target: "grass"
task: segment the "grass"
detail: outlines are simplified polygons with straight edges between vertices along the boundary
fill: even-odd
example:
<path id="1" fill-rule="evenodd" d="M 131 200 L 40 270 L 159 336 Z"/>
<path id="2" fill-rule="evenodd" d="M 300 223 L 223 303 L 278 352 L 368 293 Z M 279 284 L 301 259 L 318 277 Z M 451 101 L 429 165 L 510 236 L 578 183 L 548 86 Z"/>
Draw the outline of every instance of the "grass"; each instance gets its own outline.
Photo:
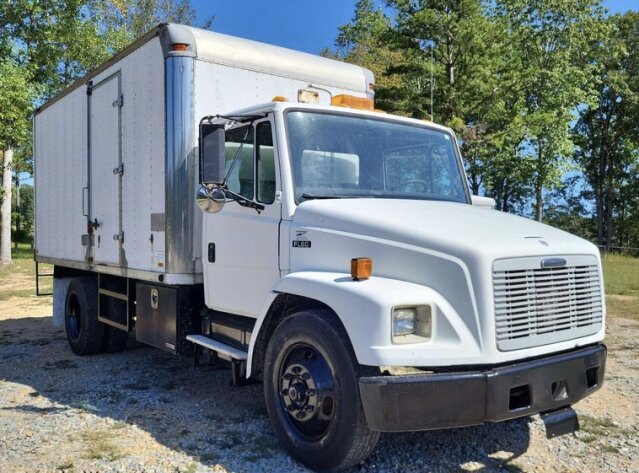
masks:
<path id="1" fill-rule="evenodd" d="M 602 259 L 604 274 L 605 289 L 607 293 L 619 295 L 632 296 L 639 297 L 639 258 L 635 258 L 619 255 L 610 254 L 604 256 Z"/>
<path id="2" fill-rule="evenodd" d="M 625 318 L 639 320 L 639 258 L 634 258 L 626 256 L 609 254 L 610 255 L 604 255 L 602 259 L 606 297 L 607 312 L 615 316 Z"/>
<path id="3" fill-rule="evenodd" d="M 113 443 L 113 440 L 117 435 L 113 432 L 94 430 L 86 430 L 80 434 L 80 438 L 84 444 L 86 449 L 85 454 L 85 458 L 91 460 L 97 460 L 114 461 L 123 456 L 118 449 Z"/>
<path id="4" fill-rule="evenodd" d="M 586 434 L 586 439 L 590 440 L 591 436 L 608 438 L 609 437 L 619 437 L 632 435 L 633 432 L 618 425 L 609 418 L 600 418 L 584 414 L 580 414 L 580 430 Z"/>
<path id="5" fill-rule="evenodd" d="M 27 297 L 35 295 L 35 265 L 33 251 L 28 244 L 19 243 L 17 249 L 12 247 L 12 264 L 5 265 L 0 263 L 0 281 L 9 281 L 8 285 L 4 287 L 0 286 L 0 300 L 5 300 L 11 297 Z M 50 293 L 51 291 L 53 278 L 49 277 L 40 278 L 42 292 Z M 40 274 L 50 274 L 53 270 L 53 266 L 46 264 L 40 264 Z M 12 282 L 18 280 L 22 280 L 27 284 L 20 284 L 18 288 L 14 288 Z"/>

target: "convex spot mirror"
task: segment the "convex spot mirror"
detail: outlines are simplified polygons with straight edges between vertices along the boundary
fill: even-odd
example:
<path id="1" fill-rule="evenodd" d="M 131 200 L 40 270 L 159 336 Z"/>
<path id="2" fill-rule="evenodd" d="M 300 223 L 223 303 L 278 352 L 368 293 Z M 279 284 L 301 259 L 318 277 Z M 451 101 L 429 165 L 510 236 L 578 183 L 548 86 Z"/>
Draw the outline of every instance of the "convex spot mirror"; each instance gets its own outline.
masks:
<path id="1" fill-rule="evenodd" d="M 201 122 L 199 128 L 199 155 L 200 181 L 202 185 L 223 185 L 226 171 L 225 166 L 225 130 L 223 124 L 214 124 Z"/>
<path id="2" fill-rule="evenodd" d="M 226 202 L 226 196 L 223 190 L 219 188 L 209 189 L 201 186 L 197 193 L 196 200 L 197 205 L 203 212 L 215 213 L 221 211 Z"/>

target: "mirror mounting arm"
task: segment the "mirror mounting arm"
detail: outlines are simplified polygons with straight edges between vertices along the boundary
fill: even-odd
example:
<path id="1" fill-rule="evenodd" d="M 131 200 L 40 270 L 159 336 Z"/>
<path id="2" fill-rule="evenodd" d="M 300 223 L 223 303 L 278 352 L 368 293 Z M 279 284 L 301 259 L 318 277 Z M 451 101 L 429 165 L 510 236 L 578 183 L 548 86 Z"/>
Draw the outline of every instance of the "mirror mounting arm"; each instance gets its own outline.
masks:
<path id="1" fill-rule="evenodd" d="M 222 188 L 223 192 L 228 195 L 241 206 L 254 209 L 259 215 L 265 209 L 264 205 L 257 203 L 239 194 L 233 192 L 226 188 Z"/>

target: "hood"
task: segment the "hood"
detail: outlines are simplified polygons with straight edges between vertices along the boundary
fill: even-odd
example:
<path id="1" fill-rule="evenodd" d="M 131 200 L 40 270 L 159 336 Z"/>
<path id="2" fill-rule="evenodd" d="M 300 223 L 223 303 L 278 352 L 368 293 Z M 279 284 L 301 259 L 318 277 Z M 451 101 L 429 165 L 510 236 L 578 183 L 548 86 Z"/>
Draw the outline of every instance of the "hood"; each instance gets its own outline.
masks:
<path id="1" fill-rule="evenodd" d="M 422 247 L 461 257 L 480 254 L 484 257 L 495 259 L 509 257 L 538 256 L 558 254 L 598 254 L 596 247 L 585 240 L 550 226 L 502 212 L 460 203 L 429 201 L 374 199 L 363 198 L 359 199 L 334 199 L 306 201 L 298 206 L 293 218 L 294 226 L 350 233 Z"/>

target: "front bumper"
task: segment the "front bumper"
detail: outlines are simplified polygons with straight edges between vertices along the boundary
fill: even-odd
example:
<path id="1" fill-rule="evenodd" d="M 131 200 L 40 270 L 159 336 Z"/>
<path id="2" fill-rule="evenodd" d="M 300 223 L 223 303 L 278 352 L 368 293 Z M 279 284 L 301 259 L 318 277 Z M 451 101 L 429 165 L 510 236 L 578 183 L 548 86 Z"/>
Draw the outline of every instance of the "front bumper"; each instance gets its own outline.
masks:
<path id="1" fill-rule="evenodd" d="M 456 372 L 401 376 L 385 376 L 363 377 L 359 379 L 360 394 L 369 428 L 376 431 L 410 431 L 467 426 L 499 421 L 555 410 L 575 403 L 600 388 L 603 382 L 607 349 L 602 344 L 565 353 L 498 367 L 483 371 Z"/>

